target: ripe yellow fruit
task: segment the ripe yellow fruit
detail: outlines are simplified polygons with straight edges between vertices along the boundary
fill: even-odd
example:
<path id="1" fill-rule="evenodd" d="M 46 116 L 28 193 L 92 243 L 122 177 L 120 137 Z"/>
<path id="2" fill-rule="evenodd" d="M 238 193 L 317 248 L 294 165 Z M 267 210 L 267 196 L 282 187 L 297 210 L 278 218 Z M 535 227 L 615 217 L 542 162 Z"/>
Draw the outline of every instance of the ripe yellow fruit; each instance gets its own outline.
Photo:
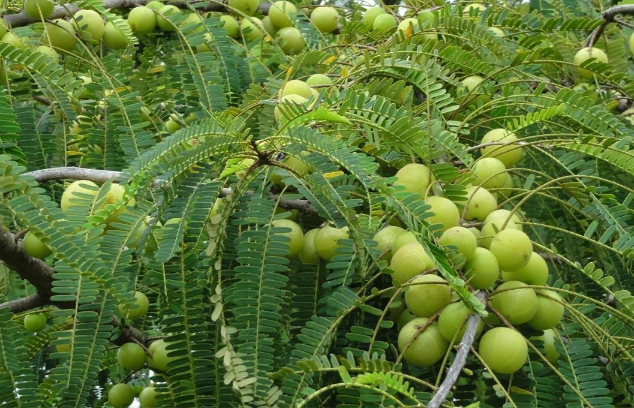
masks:
<path id="1" fill-rule="evenodd" d="M 578 51 L 575 55 L 573 61 L 575 65 L 580 65 L 591 58 L 596 58 L 596 60 L 608 64 L 608 59 L 607 54 L 602 50 L 598 48 L 594 47 L 585 47 Z M 594 74 L 586 69 L 582 68 L 578 68 L 579 75 L 584 79 L 589 79 L 593 78 Z"/>
<path id="2" fill-rule="evenodd" d="M 85 40 L 91 42 L 99 42 L 103 36 L 105 28 L 102 18 L 95 10 L 80 10 L 74 14 L 72 22 L 75 31 Z"/>
<path id="3" fill-rule="evenodd" d="M 42 39 L 42 42 L 51 46 L 57 51 L 59 49 L 67 51 L 71 51 L 75 46 L 77 42 L 77 38 L 75 36 L 75 29 L 71 23 L 62 19 L 58 19 L 50 23 L 46 23 Z"/>
<path id="4" fill-rule="evenodd" d="M 70 207 L 77 205 L 79 200 L 94 199 L 98 193 L 99 189 L 97 185 L 93 182 L 88 180 L 77 180 L 67 187 L 62 195 L 60 203 L 61 210 L 65 212 L 69 210 Z"/>
<path id="5" fill-rule="evenodd" d="M 481 142 L 482 144 L 493 143 L 489 146 L 485 146 L 482 150 L 482 157 L 494 157 L 501 161 L 507 169 L 512 167 L 519 162 L 522 157 L 522 148 L 516 143 L 519 139 L 511 132 L 501 128 L 494 129 L 485 134 Z"/>

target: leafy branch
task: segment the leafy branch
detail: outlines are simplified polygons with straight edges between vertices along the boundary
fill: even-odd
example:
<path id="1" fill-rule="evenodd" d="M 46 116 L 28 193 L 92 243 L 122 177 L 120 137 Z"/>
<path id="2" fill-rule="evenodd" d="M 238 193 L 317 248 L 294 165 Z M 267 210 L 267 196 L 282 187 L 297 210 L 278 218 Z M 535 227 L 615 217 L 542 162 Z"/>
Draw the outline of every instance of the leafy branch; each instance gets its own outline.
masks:
<path id="1" fill-rule="evenodd" d="M 634 5 L 619 5 L 607 9 L 602 13 L 602 17 L 604 21 L 599 27 L 594 30 L 590 36 L 586 41 L 585 46 L 590 47 L 594 46 L 609 24 L 613 22 L 629 26 L 629 25 L 618 19 L 616 17 L 621 14 L 634 14 Z"/>

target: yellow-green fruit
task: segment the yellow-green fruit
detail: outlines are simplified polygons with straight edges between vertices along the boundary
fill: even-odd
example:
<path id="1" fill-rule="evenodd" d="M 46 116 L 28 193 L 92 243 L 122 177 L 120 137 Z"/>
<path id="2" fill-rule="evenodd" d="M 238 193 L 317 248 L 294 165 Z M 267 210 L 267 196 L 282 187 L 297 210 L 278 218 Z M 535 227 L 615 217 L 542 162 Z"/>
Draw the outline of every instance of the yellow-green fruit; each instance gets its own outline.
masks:
<path id="1" fill-rule="evenodd" d="M 300 80 L 289 80 L 285 85 L 281 93 L 281 97 L 289 95 L 299 95 L 307 99 L 312 96 L 310 85 L 305 82 Z"/>
<path id="2" fill-rule="evenodd" d="M 340 17 L 337 11 L 334 7 L 318 7 L 313 10 L 311 14 L 310 19 L 312 23 L 320 32 L 325 33 L 330 33 L 334 31 L 338 26 Z"/>
<path id="3" fill-rule="evenodd" d="M 385 31 L 392 30 L 396 28 L 398 24 L 396 19 L 393 15 L 389 14 L 381 14 L 375 18 L 373 25 L 373 29 L 377 31 Z"/>
<path id="4" fill-rule="evenodd" d="M 260 19 L 256 17 L 251 17 L 248 19 L 243 19 L 241 23 L 240 28 L 243 38 L 248 41 L 254 41 L 263 38 L 266 31 Z"/>
<path id="5" fill-rule="evenodd" d="M 632 54 L 634 55 L 634 32 L 630 35 L 629 42 L 629 48 Z M 1 38 L 1 33 L 0 36 Z"/>
<path id="6" fill-rule="evenodd" d="M 537 310 L 532 319 L 528 321 L 528 325 L 537 330 L 544 330 L 551 329 L 559 324 L 564 314 L 565 308 L 563 304 L 563 300 L 556 291 L 549 290 L 538 290 Z"/>
<path id="7" fill-rule="evenodd" d="M 529 261 L 533 251 L 532 243 L 529 237 L 521 231 L 514 229 L 504 229 L 496 234 L 492 241 L 489 249 L 495 256 L 500 266 L 501 270 L 513 272 L 525 266 Z"/>
<path id="8" fill-rule="evenodd" d="M 330 261 L 335 254 L 336 251 L 339 246 L 339 239 L 349 239 L 348 228 L 346 227 L 340 229 L 326 225 L 317 232 L 314 237 L 314 243 L 315 249 L 319 256 L 326 261 Z"/>
<path id="9" fill-rule="evenodd" d="M 155 408 L 156 404 L 156 390 L 152 385 L 143 389 L 139 394 L 139 402 L 142 408 Z"/>
<path id="10" fill-rule="evenodd" d="M 253 15 L 258 8 L 260 0 L 228 0 L 228 6 L 233 9 L 235 9 L 239 12 L 248 15 Z"/>
<path id="11" fill-rule="evenodd" d="M 169 133 L 173 133 L 180 129 L 181 128 L 181 124 L 176 120 L 174 118 L 170 117 L 165 123 L 165 127 L 166 129 Z"/>
<path id="12" fill-rule="evenodd" d="M 430 196 L 425 199 L 426 203 L 431 206 L 430 212 L 435 214 L 427 219 L 430 224 L 442 224 L 442 231 L 446 231 L 448 229 L 458 225 L 460 218 L 460 214 L 456 205 L 450 200 L 444 197 L 436 196 Z"/>
<path id="13" fill-rule="evenodd" d="M 272 23 L 269 16 L 267 15 L 261 20 L 262 24 L 266 31 L 271 37 L 275 37 L 279 29 Z"/>
<path id="14" fill-rule="evenodd" d="M 406 324 L 415 319 L 419 317 L 411 313 L 408 309 L 404 309 L 400 314 L 397 320 L 397 329 L 400 331 Z"/>
<path id="15" fill-rule="evenodd" d="M 491 221 L 485 221 L 485 223 L 481 230 L 481 235 L 478 240 L 478 245 L 485 248 L 489 249 L 494 237 L 498 234 L 497 233 L 505 229 L 514 229 L 521 230 L 514 221 L 497 220 L 495 219 Z"/>
<path id="16" fill-rule="evenodd" d="M 27 49 L 27 44 L 24 43 L 23 39 L 12 32 L 8 32 L 0 39 L 0 43 L 4 43 L 9 44 L 17 48 L 23 49 Z"/>
<path id="17" fill-rule="evenodd" d="M 121 204 L 124 198 L 125 192 L 125 187 L 120 184 L 112 183 L 110 188 L 106 194 L 106 200 L 104 206 L 108 204 Z M 132 198 L 123 206 L 109 216 L 105 221 L 108 225 L 119 221 L 119 217 L 125 210 L 125 206 L 133 206 L 136 202 L 134 198 Z"/>
<path id="18" fill-rule="evenodd" d="M 392 244 L 392 248 L 391 249 L 392 255 L 396 253 L 400 248 L 410 243 L 419 243 L 418 239 L 415 234 L 410 231 L 404 231 L 396 237 Z"/>
<path id="19" fill-rule="evenodd" d="M 102 17 L 95 10 L 80 10 L 74 14 L 72 22 L 74 28 L 80 37 L 89 42 L 99 42 L 103 36 L 105 29 Z"/>
<path id="20" fill-rule="evenodd" d="M 468 5 L 463 9 L 463 15 L 465 16 L 469 16 L 472 11 L 475 13 L 479 13 L 480 14 L 486 10 L 486 8 L 484 5 L 477 3 L 473 3 Z"/>
<path id="21" fill-rule="evenodd" d="M 596 60 L 608 64 L 608 57 L 606 53 L 602 50 L 598 48 L 594 47 L 585 47 L 578 51 L 574 56 L 573 63 L 578 66 L 584 62 L 592 58 L 596 58 Z M 594 74 L 590 71 L 586 69 L 582 68 L 578 68 L 578 71 L 581 78 L 585 79 L 589 79 L 593 78 Z"/>
<path id="22" fill-rule="evenodd" d="M 135 395 L 134 390 L 131 385 L 125 384 L 116 384 L 109 390 L 108 395 L 108 400 L 109 404 L 116 408 L 125 408 L 131 405 L 134 400 Z"/>
<path id="23" fill-rule="evenodd" d="M 61 210 L 65 212 L 71 207 L 78 204 L 78 201 L 83 201 L 87 199 L 93 200 L 98 193 L 99 189 L 97 185 L 93 182 L 88 180 L 77 180 L 67 187 L 62 195 L 60 203 Z"/>
<path id="24" fill-rule="evenodd" d="M 175 31 L 176 28 L 174 24 L 169 20 L 165 17 L 180 13 L 180 10 L 176 6 L 170 5 L 165 5 L 158 10 L 158 14 L 156 16 L 156 20 L 158 27 L 164 31 Z"/>
<path id="25" fill-rule="evenodd" d="M 297 12 L 297 8 L 291 2 L 287 1 L 277 1 L 272 4 L 269 10 L 269 16 L 272 24 L 279 28 L 290 27 L 292 26 L 292 22 L 290 18 L 292 14 Z"/>
<path id="26" fill-rule="evenodd" d="M 124 304 L 119 304 L 118 309 L 121 315 L 128 318 L 132 319 L 144 317 L 149 309 L 149 300 L 146 295 L 141 292 L 136 291 L 134 295 L 135 299 L 130 309 Z"/>
<path id="27" fill-rule="evenodd" d="M 497 199 L 488 190 L 482 187 L 468 186 L 466 189 L 468 196 L 464 218 L 467 220 L 473 220 L 484 221 L 489 214 L 497 208 Z"/>
<path id="28" fill-rule="evenodd" d="M 378 243 L 377 248 L 381 255 L 389 255 L 392 249 L 392 245 L 397 237 L 405 231 L 401 227 L 395 226 L 386 226 L 374 235 L 373 240 Z"/>
<path id="29" fill-rule="evenodd" d="M 303 105 L 304 104 L 308 101 L 305 97 L 299 95 L 293 94 L 289 95 L 287 95 L 281 98 L 280 103 L 280 105 L 290 103 Z M 281 119 L 282 113 L 277 106 L 274 111 L 274 118 L 278 123 Z"/>
<path id="30" fill-rule="evenodd" d="M 553 329 L 548 329 L 543 332 L 543 335 L 531 337 L 530 340 L 539 340 L 543 342 L 543 348 L 539 350 L 544 354 L 547 360 L 554 364 L 556 363 L 560 356 L 559 352 L 557 350 L 555 343 L 559 341 Z"/>
<path id="31" fill-rule="evenodd" d="M 402 246 L 397 251 L 393 253 L 390 265 L 390 268 L 393 272 L 392 279 L 397 281 L 403 284 L 407 282 L 415 276 L 425 271 L 434 267 L 434 263 L 421 244 L 417 242 L 413 242 Z"/>
<path id="32" fill-rule="evenodd" d="M 459 301 L 448 305 L 442 310 L 442 311 L 438 318 L 438 327 L 443 337 L 449 342 L 459 343 L 463 336 L 466 329 L 468 319 L 471 314 L 471 311 L 463 302 Z M 478 318 L 478 322 L 476 328 L 476 338 L 479 334 L 484 326 L 482 319 Z"/>
<path id="33" fill-rule="evenodd" d="M 61 49 L 61 50 L 70 51 L 75 47 L 77 40 L 73 26 L 70 22 L 62 19 L 58 19 L 50 23 L 46 23 L 42 39 L 42 43 L 48 44 L 56 50 Z"/>
<path id="34" fill-rule="evenodd" d="M 413 314 L 423 317 L 430 317 L 441 310 L 451 302 L 451 290 L 446 280 L 439 276 L 432 274 L 426 274 L 415 278 L 410 282 L 415 286 L 410 286 L 405 293 L 405 302 L 408 308 Z"/>
<path id="35" fill-rule="evenodd" d="M 410 321 L 400 330 L 398 338 L 398 345 L 404 359 L 411 364 L 419 366 L 430 366 L 441 360 L 447 351 L 449 344 L 443 337 L 436 322 L 429 324 L 427 318 L 421 317 Z M 421 333 L 419 330 L 426 327 Z"/>
<path id="36" fill-rule="evenodd" d="M 105 46 L 111 49 L 125 49 L 129 45 L 129 41 L 125 36 L 112 22 L 108 22 L 105 27 L 103 38 L 103 42 Z M 125 24 L 128 24 L 126 20 Z"/>
<path id="37" fill-rule="evenodd" d="M 331 78 L 324 74 L 313 74 L 306 80 L 306 84 L 312 87 L 319 86 L 323 86 L 332 85 L 333 82 Z"/>
<path id="38" fill-rule="evenodd" d="M 290 229 L 290 231 L 284 232 L 279 232 L 273 233 L 273 235 L 286 237 L 291 241 L 284 243 L 288 246 L 289 252 L 289 257 L 295 257 L 299 253 L 303 246 L 304 239 L 304 235 L 302 229 L 298 224 L 291 220 L 285 219 L 279 220 L 274 220 L 271 225 L 276 228 L 281 228 Z"/>
<path id="39" fill-rule="evenodd" d="M 492 295 L 491 302 L 494 308 L 511 324 L 516 325 L 527 323 L 534 317 L 537 312 L 538 304 L 537 296 L 534 290 L 523 283 L 518 281 L 510 281 L 498 286 L 496 290 Z"/>
<path id="40" fill-rule="evenodd" d="M 36 51 L 46 55 L 52 58 L 55 62 L 59 62 L 59 56 L 57 52 L 50 47 L 45 45 L 41 45 L 35 48 Z"/>
<path id="41" fill-rule="evenodd" d="M 52 253 L 48 246 L 46 245 L 31 232 L 29 231 L 24 237 L 22 245 L 25 252 L 31 256 L 36 258 L 43 259 L 47 257 Z"/>
<path id="42" fill-rule="evenodd" d="M 476 289 L 485 289 L 491 286 L 499 278 L 500 274 L 499 265 L 496 258 L 488 249 L 478 247 L 475 251 L 474 255 L 469 259 L 465 265 L 465 275 L 470 285 Z"/>
<path id="43" fill-rule="evenodd" d="M 7 32 L 7 28 L 5 24 L 3 19 L 0 19 L 0 40 Z"/>
<path id="44" fill-rule="evenodd" d="M 205 30 L 204 21 L 201 15 L 196 12 L 193 12 L 186 15 L 186 17 L 179 25 L 186 33 L 195 32 L 202 32 Z M 186 29 L 184 28 L 190 26 Z"/>
<path id="45" fill-rule="evenodd" d="M 239 24 L 235 18 L 229 15 L 224 15 L 219 18 L 223 23 L 223 27 L 226 31 L 228 36 L 232 38 L 236 38 L 238 36 L 240 28 Z"/>
<path id="46" fill-rule="evenodd" d="M 509 176 L 503 163 L 499 159 L 491 157 L 486 157 L 478 160 L 474 165 L 473 170 L 473 174 L 476 180 L 476 185 L 483 187 L 487 189 L 499 188 L 504 186 Z"/>
<path id="47" fill-rule="evenodd" d="M 298 29 L 294 27 L 285 27 L 280 29 L 279 29 L 275 36 L 276 42 L 285 54 L 295 55 L 302 51 L 306 44 L 304 37 Z"/>
<path id="48" fill-rule="evenodd" d="M 137 34 L 148 34 L 154 31 L 157 24 L 157 20 L 154 11 L 150 8 L 146 6 L 139 6 L 131 10 L 128 16 L 128 22 L 133 32 Z"/>
<path id="49" fill-rule="evenodd" d="M 492 145 L 482 148 L 482 157 L 494 157 L 501 161 L 506 168 L 512 168 L 522 157 L 522 148 L 516 143 L 518 139 L 513 133 L 502 128 L 494 129 L 485 134 L 481 142 L 482 144 L 489 143 Z"/>
<path id="50" fill-rule="evenodd" d="M 547 263 L 542 256 L 537 253 L 533 252 L 530 256 L 528 263 L 524 266 L 512 272 L 503 271 L 502 276 L 505 281 L 509 281 L 514 280 L 523 282 L 529 285 L 545 285 L 547 281 L 549 272 Z"/>
<path id="51" fill-rule="evenodd" d="M 483 335 L 481 339 L 478 352 L 485 363 L 493 372 L 501 374 L 511 374 L 517 371 L 523 367 L 528 357 L 528 347 L 525 339 L 518 331 L 504 327 L 498 327 L 490 330 Z"/>
<path id="52" fill-rule="evenodd" d="M 40 332 L 46 327 L 47 321 L 46 315 L 43 313 L 29 313 L 24 319 L 24 325 L 26 330 L 33 333 Z"/>
<path id="53" fill-rule="evenodd" d="M 456 226 L 445 231 L 439 239 L 438 243 L 445 247 L 453 247 L 467 259 L 471 258 L 475 253 L 477 246 L 477 241 L 473 233 L 466 228 L 460 226 Z"/>
<path id="54" fill-rule="evenodd" d="M 500 28 L 494 27 L 489 27 L 488 30 L 498 37 L 504 37 L 505 35 L 505 34 Z"/>
<path id="55" fill-rule="evenodd" d="M 24 0 L 24 10 L 27 15 L 32 19 L 40 21 L 49 17 L 53 13 L 55 5 L 54 1 L 48 0 Z"/>
<path id="56" fill-rule="evenodd" d="M 375 20 L 379 15 L 386 14 L 386 12 L 383 8 L 379 6 L 375 6 L 367 10 L 364 15 L 363 20 L 364 24 L 368 26 L 373 27 L 374 22 Z"/>
<path id="57" fill-rule="evenodd" d="M 425 165 L 417 163 L 410 163 L 399 169 L 395 176 L 397 179 L 394 183 L 395 186 L 400 186 L 404 187 L 404 190 L 408 192 L 418 194 L 423 198 L 426 196 L 427 190 L 430 184 L 434 179 L 429 167 Z"/>
<path id="58" fill-rule="evenodd" d="M 315 248 L 314 238 L 319 229 L 315 228 L 315 229 L 310 230 L 304 234 L 304 238 L 301 250 L 299 252 L 298 256 L 300 261 L 304 264 L 318 265 L 320 258 Z"/>
<path id="59" fill-rule="evenodd" d="M 485 222 L 499 221 L 503 223 L 509 219 L 517 225 L 517 229 L 523 230 L 522 225 L 523 219 L 517 211 L 512 212 L 506 209 L 497 209 L 489 214 L 486 218 Z"/>
<path id="60" fill-rule="evenodd" d="M 117 359 L 120 366 L 126 370 L 135 371 L 139 370 L 145 365 L 146 361 L 146 356 L 144 350 L 139 344 L 130 342 L 131 343 L 125 343 L 118 348 L 117 355 Z"/>

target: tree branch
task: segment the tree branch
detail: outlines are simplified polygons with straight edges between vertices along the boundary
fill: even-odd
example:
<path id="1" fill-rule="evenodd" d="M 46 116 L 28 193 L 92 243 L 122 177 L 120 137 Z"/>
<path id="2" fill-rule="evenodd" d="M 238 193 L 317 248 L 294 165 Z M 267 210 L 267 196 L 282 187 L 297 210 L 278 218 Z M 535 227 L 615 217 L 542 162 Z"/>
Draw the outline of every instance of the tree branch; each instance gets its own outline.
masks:
<path id="1" fill-rule="evenodd" d="M 596 43 L 607 27 L 608 24 L 614 22 L 619 22 L 621 21 L 616 19 L 616 16 L 622 14 L 634 14 L 634 5 L 619 5 L 607 9 L 602 13 L 602 17 L 604 21 L 598 28 L 594 30 L 585 43 L 585 47 L 592 47 Z"/>
<path id="2" fill-rule="evenodd" d="M 461 372 L 466 362 L 470 349 L 474 342 L 480 316 L 472 313 L 468 319 L 466 328 L 454 360 L 448 371 L 446 376 L 442 383 L 435 392 L 431 400 L 426 408 L 439 408 L 443 404 L 451 390 L 459 378 Z M 484 291 L 476 295 L 480 301 L 484 301 L 485 297 Z"/>
<path id="3" fill-rule="evenodd" d="M 206 1 L 202 0 L 189 2 L 176 0 L 166 2 L 167 5 L 174 5 L 180 8 L 187 9 L 196 4 L 204 3 L 202 7 L 195 8 L 202 11 L 221 11 L 225 10 L 225 4 L 220 2 Z M 8 26 L 14 28 L 28 25 L 40 21 L 32 20 L 23 10 L 18 13 L 5 15 L 4 20 Z M 104 5 L 105 9 L 116 9 L 131 8 L 148 3 L 151 0 L 105 0 Z M 63 6 L 56 6 L 48 20 L 50 20 L 67 17 L 77 12 L 80 8 L 72 4 L 67 4 Z M 263 14 L 267 14 L 271 4 L 265 3 L 260 3 L 259 9 Z"/>
<path id="4" fill-rule="evenodd" d="M 84 180 L 89 180 L 94 182 L 101 183 L 111 180 L 119 181 L 124 178 L 124 173 L 119 171 L 100 170 L 75 167 L 59 167 L 32 171 L 23 174 L 34 177 L 35 181 L 42 182 L 61 179 Z M 314 214 L 318 214 L 318 211 L 306 200 L 282 200 L 279 201 L 279 207 L 290 210 L 296 209 L 303 212 Z M 224 197 L 232 193 L 232 188 L 222 188 L 221 197 Z M 153 184 L 154 187 L 159 187 L 163 185 L 164 181 L 156 179 Z M 277 200 L 279 196 L 271 193 L 271 198 Z"/>
<path id="5" fill-rule="evenodd" d="M 47 304 L 46 300 L 38 293 L 10 301 L 0 304 L 0 309 L 5 308 L 10 308 L 11 312 L 15 314 L 19 313 L 39 307 Z"/>

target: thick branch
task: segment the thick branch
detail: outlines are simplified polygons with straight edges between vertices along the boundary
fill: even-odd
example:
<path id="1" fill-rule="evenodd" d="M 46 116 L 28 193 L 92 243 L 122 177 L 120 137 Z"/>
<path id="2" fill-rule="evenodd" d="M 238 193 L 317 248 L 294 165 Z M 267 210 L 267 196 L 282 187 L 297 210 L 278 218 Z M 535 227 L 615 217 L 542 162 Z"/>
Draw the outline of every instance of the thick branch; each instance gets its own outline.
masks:
<path id="1" fill-rule="evenodd" d="M 222 2 L 193 1 L 191 2 L 176 0 L 174 1 L 168 1 L 164 4 L 174 5 L 180 8 L 186 9 L 193 6 L 202 11 L 223 11 L 225 6 Z M 18 13 L 4 16 L 4 21 L 10 27 L 19 27 L 38 22 L 32 19 L 22 10 Z M 148 3 L 151 0 L 105 0 L 104 5 L 105 9 L 117 9 L 130 8 Z M 48 19 L 55 19 L 67 17 L 73 14 L 81 8 L 71 4 L 67 4 L 63 6 L 56 6 L 52 14 Z M 266 3 L 261 3 L 258 10 L 264 14 L 268 14 L 270 4 Z M 196 7 L 195 3 L 204 3 L 203 7 Z"/>
<path id="2" fill-rule="evenodd" d="M 19 313 L 39 307 L 47 304 L 47 300 L 38 293 L 31 295 L 11 301 L 0 304 L 0 309 L 5 308 L 10 308 L 11 312 L 15 314 Z"/>
<path id="3" fill-rule="evenodd" d="M 448 371 L 446 376 L 442 383 L 435 392 L 427 408 L 439 408 L 445 401 L 452 388 L 458 380 L 461 372 L 465 365 L 470 349 L 474 342 L 480 316 L 476 314 L 472 314 L 468 319 L 466 328 L 454 360 Z M 477 296 L 482 302 L 485 297 L 484 293 L 480 292 Z"/>
<path id="4" fill-rule="evenodd" d="M 592 47 L 596 43 L 607 27 L 608 24 L 617 21 L 615 16 L 622 14 L 634 14 L 634 5 L 619 5 L 607 9 L 602 13 L 602 17 L 605 21 L 596 29 L 595 29 L 587 40 L 585 44 L 586 47 Z"/>
<path id="5" fill-rule="evenodd" d="M 82 180 L 89 180 L 95 182 L 102 183 L 111 180 L 119 181 L 123 179 L 124 173 L 118 171 L 100 170 L 75 167 L 59 167 L 40 170 L 36 170 L 25 174 L 33 177 L 36 181 L 40 182 L 63 179 Z M 278 203 L 280 207 L 290 210 L 296 209 L 303 212 L 315 214 L 319 212 L 306 200 L 282 200 Z M 223 188 L 221 194 L 222 198 L 232 193 L 231 188 Z M 152 186 L 158 187 L 165 183 L 160 180 L 155 180 Z M 278 199 L 277 195 L 271 193 L 271 199 Z"/>

